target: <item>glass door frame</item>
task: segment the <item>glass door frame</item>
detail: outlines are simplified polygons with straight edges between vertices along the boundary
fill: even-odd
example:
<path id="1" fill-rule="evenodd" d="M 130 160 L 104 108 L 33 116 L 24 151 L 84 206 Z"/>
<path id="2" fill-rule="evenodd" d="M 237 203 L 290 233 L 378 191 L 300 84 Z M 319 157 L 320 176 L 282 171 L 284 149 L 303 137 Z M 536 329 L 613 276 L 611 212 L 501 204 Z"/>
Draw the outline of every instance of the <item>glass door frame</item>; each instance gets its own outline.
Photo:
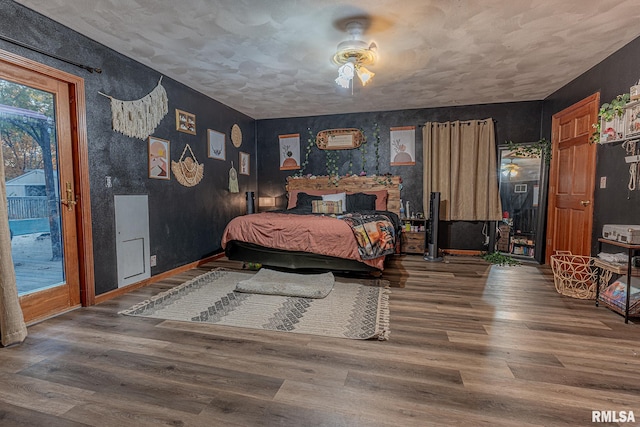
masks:
<path id="1" fill-rule="evenodd" d="M 75 227 L 78 251 L 77 256 L 77 264 L 79 280 L 79 289 L 74 290 L 78 297 L 78 303 L 84 306 L 95 304 L 94 260 L 93 256 L 88 164 L 88 143 L 86 131 L 86 107 L 85 100 L 84 79 L 71 74 L 0 49 L 0 69 L 3 79 L 22 84 L 29 85 L 22 76 L 25 71 L 39 74 L 58 81 L 68 89 L 70 123 L 64 125 L 69 127 L 73 165 L 73 189 L 77 201 Z M 37 309 L 35 316 L 25 316 L 27 323 L 51 316 L 58 313 L 47 313 Z M 21 303 L 27 303 L 29 295 L 21 298 Z"/>

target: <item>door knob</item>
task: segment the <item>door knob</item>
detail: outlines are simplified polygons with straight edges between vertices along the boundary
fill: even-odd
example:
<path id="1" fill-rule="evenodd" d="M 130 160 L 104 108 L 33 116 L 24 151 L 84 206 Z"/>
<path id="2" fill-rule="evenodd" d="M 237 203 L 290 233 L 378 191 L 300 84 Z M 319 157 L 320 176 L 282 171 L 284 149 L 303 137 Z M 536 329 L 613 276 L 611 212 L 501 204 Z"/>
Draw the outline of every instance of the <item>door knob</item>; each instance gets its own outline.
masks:
<path id="1" fill-rule="evenodd" d="M 589 206 L 588 205 L 590 204 L 590 201 L 588 200 L 584 200 L 580 201 L 580 202 L 583 207 Z"/>
<path id="2" fill-rule="evenodd" d="M 71 184 L 70 182 L 66 182 L 66 199 L 62 199 L 61 202 L 62 204 L 66 205 L 68 210 L 70 211 L 72 210 L 74 205 L 76 205 L 77 201 L 75 200 L 75 196 L 72 189 Z"/>

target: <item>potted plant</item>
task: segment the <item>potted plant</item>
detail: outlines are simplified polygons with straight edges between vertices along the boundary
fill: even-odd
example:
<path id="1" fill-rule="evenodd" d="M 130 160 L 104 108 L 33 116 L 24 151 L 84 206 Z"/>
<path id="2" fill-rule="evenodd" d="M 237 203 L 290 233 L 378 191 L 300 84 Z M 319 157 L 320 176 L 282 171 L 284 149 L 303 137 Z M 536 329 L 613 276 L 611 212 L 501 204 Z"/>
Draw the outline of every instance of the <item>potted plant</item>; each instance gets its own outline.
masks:
<path id="1" fill-rule="evenodd" d="M 620 118 L 624 116 L 626 105 L 630 100 L 630 96 L 629 92 L 624 94 L 621 94 L 608 103 L 602 104 L 599 110 L 598 121 L 592 125 L 594 131 L 590 138 L 590 142 L 601 142 L 601 126 L 602 122 L 610 122 L 614 120 L 614 118 Z"/>

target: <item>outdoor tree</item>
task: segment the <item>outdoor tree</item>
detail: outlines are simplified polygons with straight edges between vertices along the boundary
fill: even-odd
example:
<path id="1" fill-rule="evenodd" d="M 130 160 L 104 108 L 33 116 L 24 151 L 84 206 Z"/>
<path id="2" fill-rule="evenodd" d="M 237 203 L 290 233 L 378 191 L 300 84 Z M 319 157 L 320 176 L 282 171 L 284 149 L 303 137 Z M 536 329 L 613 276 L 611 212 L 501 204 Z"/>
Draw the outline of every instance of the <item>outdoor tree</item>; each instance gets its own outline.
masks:
<path id="1" fill-rule="evenodd" d="M 58 260 L 62 258 L 59 203 L 55 189 L 57 185 L 54 172 L 57 168 L 54 101 L 52 94 L 11 82 L 0 80 L 0 131 L 5 167 L 9 172 L 5 174 L 5 179 L 10 179 L 26 172 L 31 169 L 44 169 L 45 181 L 53 260 Z"/>

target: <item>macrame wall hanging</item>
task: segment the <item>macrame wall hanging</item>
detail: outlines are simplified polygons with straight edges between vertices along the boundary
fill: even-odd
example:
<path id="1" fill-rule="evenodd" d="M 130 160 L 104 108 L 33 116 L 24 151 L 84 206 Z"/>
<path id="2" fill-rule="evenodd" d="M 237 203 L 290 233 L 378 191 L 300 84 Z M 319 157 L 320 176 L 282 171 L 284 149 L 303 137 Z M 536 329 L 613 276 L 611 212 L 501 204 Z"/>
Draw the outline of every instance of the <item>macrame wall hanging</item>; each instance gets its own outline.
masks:
<path id="1" fill-rule="evenodd" d="M 162 75 L 157 85 L 147 96 L 137 100 L 125 101 L 116 99 L 101 92 L 98 93 L 110 99 L 111 103 L 112 119 L 112 124 L 113 130 L 121 133 L 127 136 L 145 140 L 150 135 L 151 135 L 160 122 L 168 112 L 168 99 L 167 94 L 164 88 L 161 84 Z"/>
<path id="2" fill-rule="evenodd" d="M 203 177 L 204 173 L 204 164 L 198 164 L 197 160 L 189 144 L 186 145 L 178 162 L 172 161 L 171 169 L 178 182 L 184 186 L 189 187 L 197 185 Z M 184 157 L 188 148 L 192 157 Z"/>
<path id="3" fill-rule="evenodd" d="M 229 172 L 229 191 L 232 193 L 239 193 L 238 175 L 236 170 L 233 165 L 233 162 L 231 162 L 231 168 Z"/>

